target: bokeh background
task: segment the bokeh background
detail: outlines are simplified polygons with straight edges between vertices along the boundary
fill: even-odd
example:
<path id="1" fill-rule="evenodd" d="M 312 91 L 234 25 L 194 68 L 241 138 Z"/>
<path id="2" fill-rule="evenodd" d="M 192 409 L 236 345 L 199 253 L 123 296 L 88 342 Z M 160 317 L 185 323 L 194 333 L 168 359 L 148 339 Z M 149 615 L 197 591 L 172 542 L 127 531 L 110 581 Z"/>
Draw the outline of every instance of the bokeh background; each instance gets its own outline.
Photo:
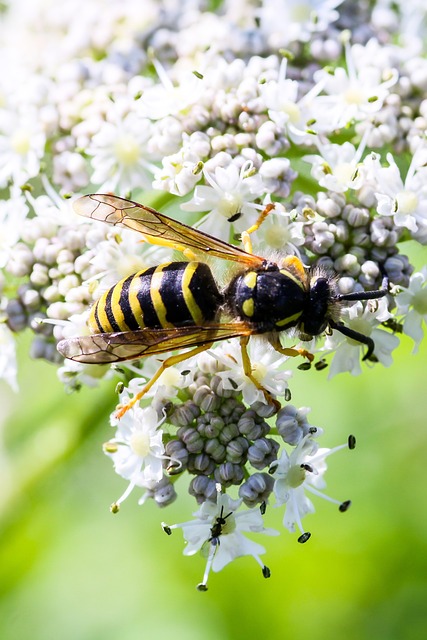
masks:
<path id="1" fill-rule="evenodd" d="M 205 561 L 201 556 L 184 557 L 181 531 L 168 538 L 161 530 L 160 521 L 179 522 L 188 519 L 195 506 L 183 487 L 178 501 L 163 512 L 151 503 L 138 507 L 136 494 L 129 498 L 118 515 L 111 515 L 108 505 L 122 493 L 124 486 L 100 448 L 110 435 L 108 415 L 115 403 L 114 384 L 106 381 L 98 388 L 66 396 L 53 367 L 43 362 L 29 362 L 27 336 L 20 336 L 20 395 L 14 395 L 4 384 L 0 389 L 2 431 L 0 496 L 1 504 L 0 561 L 0 637 L 4 640 L 116 640 L 133 640 L 139 638 L 295 638 L 327 639 L 338 637 L 355 640 L 362 638 L 420 640 L 427 632 L 427 534 L 426 491 L 427 421 L 426 344 L 413 356 L 411 340 L 403 337 L 392 368 L 373 367 L 356 379 L 344 373 L 328 382 L 327 371 L 299 372 L 292 384 L 294 405 L 312 407 L 311 422 L 326 429 L 322 444 L 329 447 L 345 441 L 349 432 L 357 435 L 357 449 L 338 453 L 330 459 L 326 477 L 329 495 L 354 501 L 350 510 L 342 515 L 335 506 L 315 498 L 316 512 L 304 521 L 314 536 L 304 545 L 281 527 L 281 510 L 268 510 L 267 525 L 281 529 L 280 537 L 259 539 L 268 548 L 264 559 L 273 575 L 266 581 L 251 558 L 241 558 L 211 577 L 208 593 L 198 593 L 194 587 L 202 578 Z M 414 262 L 426 262 L 421 253 Z"/>

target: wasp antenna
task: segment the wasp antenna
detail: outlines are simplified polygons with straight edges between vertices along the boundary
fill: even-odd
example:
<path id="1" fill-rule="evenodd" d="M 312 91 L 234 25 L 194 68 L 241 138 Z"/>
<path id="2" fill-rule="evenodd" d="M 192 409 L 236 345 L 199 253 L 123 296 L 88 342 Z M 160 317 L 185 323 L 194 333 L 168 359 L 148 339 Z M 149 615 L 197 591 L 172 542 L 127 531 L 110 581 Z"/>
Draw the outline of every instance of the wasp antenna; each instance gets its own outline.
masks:
<path id="1" fill-rule="evenodd" d="M 369 337 L 354 330 L 340 323 L 336 323 L 330 319 L 329 323 L 330 327 L 340 332 L 347 337 L 366 345 L 368 349 L 366 353 L 362 359 L 364 361 L 369 359 L 373 354 L 375 347 L 374 341 Z"/>
<path id="2" fill-rule="evenodd" d="M 381 288 L 377 290 L 364 292 L 366 291 L 355 292 L 348 294 L 340 294 L 335 297 L 335 301 L 355 301 L 375 299 L 383 297 L 388 293 L 388 279 L 386 275 L 382 281 Z"/>

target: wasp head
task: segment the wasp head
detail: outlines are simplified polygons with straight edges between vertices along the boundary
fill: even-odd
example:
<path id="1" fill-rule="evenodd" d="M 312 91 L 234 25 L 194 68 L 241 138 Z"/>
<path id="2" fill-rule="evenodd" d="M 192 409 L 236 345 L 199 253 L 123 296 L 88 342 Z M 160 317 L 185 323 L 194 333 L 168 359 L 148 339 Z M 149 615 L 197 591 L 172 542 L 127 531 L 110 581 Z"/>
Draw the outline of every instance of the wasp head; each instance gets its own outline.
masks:
<path id="1" fill-rule="evenodd" d="M 340 306 L 336 300 L 337 289 L 336 278 L 322 271 L 317 271 L 310 274 L 309 283 L 309 287 L 306 302 L 299 326 L 300 333 L 302 340 L 309 340 L 313 337 L 323 333 L 329 324 L 330 320 L 335 321 L 339 319 L 340 313 Z"/>

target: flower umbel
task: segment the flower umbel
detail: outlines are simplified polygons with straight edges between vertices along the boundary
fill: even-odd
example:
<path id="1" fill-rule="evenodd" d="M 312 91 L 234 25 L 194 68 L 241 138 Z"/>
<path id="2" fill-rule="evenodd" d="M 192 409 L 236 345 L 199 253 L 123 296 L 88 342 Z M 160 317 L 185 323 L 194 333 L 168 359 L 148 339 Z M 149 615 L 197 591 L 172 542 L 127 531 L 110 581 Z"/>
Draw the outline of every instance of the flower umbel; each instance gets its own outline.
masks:
<path id="1" fill-rule="evenodd" d="M 114 512 L 136 486 L 143 492 L 140 505 L 151 499 L 164 509 L 186 489 L 199 506 L 194 520 L 165 529 L 181 528 L 187 541 L 186 554 L 206 553 L 208 563 L 199 589 L 206 590 L 209 575 L 240 556 L 251 555 L 269 576 L 260 556 L 265 550 L 245 535 L 274 532 L 263 525 L 272 496 L 285 510 L 284 527 L 300 530 L 300 542 L 309 538 L 302 519 L 315 509 L 308 495 L 323 495 L 326 458 L 341 447 L 321 450 L 316 443 L 321 431 L 308 423 L 311 388 L 329 366 L 329 378 L 342 373 L 370 375 L 371 368 L 391 367 L 401 332 L 411 337 L 418 351 L 427 321 L 427 276 L 425 253 L 427 242 L 427 54 L 423 3 L 375 2 L 353 3 L 339 0 L 206 2 L 160 2 L 127 0 L 120 3 L 90 2 L 34 0 L 28 12 L 20 0 L 0 3 L 2 54 L 0 93 L 0 377 L 17 389 L 16 335 L 25 330 L 31 337 L 30 356 L 52 362 L 67 392 L 117 378 L 121 407 L 111 415 L 115 433 L 103 449 L 128 487 L 112 508 Z M 304 376 L 304 407 L 290 405 L 296 377 Z"/>

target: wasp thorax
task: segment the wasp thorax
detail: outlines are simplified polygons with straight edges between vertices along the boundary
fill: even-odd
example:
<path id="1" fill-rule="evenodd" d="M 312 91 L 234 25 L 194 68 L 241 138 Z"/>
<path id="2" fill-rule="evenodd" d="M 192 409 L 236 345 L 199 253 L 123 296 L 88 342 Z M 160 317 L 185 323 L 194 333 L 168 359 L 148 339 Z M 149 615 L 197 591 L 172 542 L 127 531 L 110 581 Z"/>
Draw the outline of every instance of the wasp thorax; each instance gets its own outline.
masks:
<path id="1" fill-rule="evenodd" d="M 289 272 L 285 270 L 279 270 L 278 266 L 276 269 L 252 271 L 237 276 L 232 282 L 227 292 L 226 297 L 233 313 L 242 319 L 258 324 L 263 331 L 274 330 L 283 330 L 296 325 L 305 307 L 307 294 L 301 282 L 296 278 L 290 277 Z"/>

